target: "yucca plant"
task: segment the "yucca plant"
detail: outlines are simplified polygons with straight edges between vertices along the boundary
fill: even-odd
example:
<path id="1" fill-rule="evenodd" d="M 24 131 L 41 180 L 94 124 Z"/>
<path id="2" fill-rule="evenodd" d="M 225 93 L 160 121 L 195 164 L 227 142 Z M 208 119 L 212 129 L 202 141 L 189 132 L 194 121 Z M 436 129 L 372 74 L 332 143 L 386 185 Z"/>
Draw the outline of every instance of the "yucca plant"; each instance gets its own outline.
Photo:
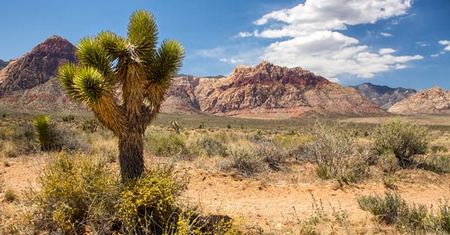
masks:
<path id="1" fill-rule="evenodd" d="M 180 67 L 184 53 L 183 47 L 177 41 L 169 40 L 163 41 L 157 49 L 157 38 L 158 30 L 153 16 L 147 12 L 142 10 L 131 14 L 127 38 L 122 37 L 110 32 L 101 32 L 95 37 L 88 37 L 81 40 L 77 47 L 77 54 L 78 64 L 65 64 L 59 70 L 59 79 L 66 93 L 73 99 L 84 104 L 91 109 L 101 124 L 112 131 L 119 138 L 119 158 L 122 180 L 127 181 L 138 177 L 144 172 L 143 147 L 143 138 L 146 128 L 151 122 L 159 111 L 166 92 L 170 85 L 171 79 Z"/>
<path id="2" fill-rule="evenodd" d="M 51 122 L 50 118 L 46 115 L 42 115 L 35 117 L 33 120 L 33 124 L 35 131 L 35 135 L 36 139 L 40 145 L 41 151 L 47 151 L 52 149 L 52 145 L 53 139 L 51 133 L 50 126 Z"/>

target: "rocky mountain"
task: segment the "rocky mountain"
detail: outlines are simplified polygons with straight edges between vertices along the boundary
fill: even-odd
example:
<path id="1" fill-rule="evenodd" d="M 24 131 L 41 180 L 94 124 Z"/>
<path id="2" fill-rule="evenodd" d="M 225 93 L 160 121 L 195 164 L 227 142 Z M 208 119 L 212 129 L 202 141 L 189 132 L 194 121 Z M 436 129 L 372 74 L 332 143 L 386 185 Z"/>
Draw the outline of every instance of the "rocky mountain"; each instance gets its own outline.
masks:
<path id="1" fill-rule="evenodd" d="M 416 90 L 412 89 L 401 88 L 401 87 L 397 88 L 393 88 L 386 86 L 375 85 L 370 83 L 364 83 L 357 86 L 351 86 L 354 88 L 364 97 L 369 100 L 376 104 L 381 108 L 385 110 L 389 109 L 393 105 L 398 102 L 416 93 Z"/>
<path id="2" fill-rule="evenodd" d="M 76 61 L 75 52 L 75 48 L 69 41 L 57 36 L 53 36 L 39 44 L 28 53 L 17 59 L 12 61 L 4 68 L 0 72 L 0 97 L 10 94 L 16 91 L 21 91 L 29 89 L 41 84 L 43 84 L 56 75 L 58 66 L 70 61 L 72 62 Z"/>
<path id="3" fill-rule="evenodd" d="M 294 68 L 281 67 L 267 62 L 264 62 L 254 67 L 237 67 L 229 77 L 221 78 L 204 78 L 184 77 L 174 78 L 174 84 L 183 84 L 182 91 L 175 92 L 177 85 L 170 89 L 165 106 L 170 106 L 175 103 L 185 108 L 218 115 L 260 118 L 283 118 L 296 117 L 309 114 L 325 114 L 358 115 L 379 114 L 384 113 L 376 105 L 366 100 L 355 89 L 343 87 L 311 72 L 298 67 Z"/>
<path id="4" fill-rule="evenodd" d="M 9 62 L 4 61 L 0 59 L 0 70 L 7 66 Z"/>
<path id="5" fill-rule="evenodd" d="M 444 90 L 438 87 L 433 87 L 433 88 L 419 92 L 393 105 L 388 111 L 395 114 L 413 115 L 414 114 L 450 114 L 450 90 Z"/>
<path id="6" fill-rule="evenodd" d="M 375 105 L 362 97 L 355 89 L 343 87 L 311 72 L 298 67 L 294 68 L 283 67 L 264 62 L 254 67 L 237 67 L 230 76 L 226 77 L 221 76 L 200 78 L 191 76 L 182 76 L 174 78 L 163 105 L 162 112 L 208 113 L 216 115 L 258 118 L 288 118 L 311 114 L 368 115 L 385 113 Z M 4 69 L 0 70 L 0 104 L 18 107 L 48 110 L 59 110 L 77 107 L 64 95 L 55 77 L 58 66 L 69 61 L 75 62 L 75 47 L 69 42 L 61 37 L 53 36 L 37 46 L 29 53 L 16 60 L 11 61 Z"/>

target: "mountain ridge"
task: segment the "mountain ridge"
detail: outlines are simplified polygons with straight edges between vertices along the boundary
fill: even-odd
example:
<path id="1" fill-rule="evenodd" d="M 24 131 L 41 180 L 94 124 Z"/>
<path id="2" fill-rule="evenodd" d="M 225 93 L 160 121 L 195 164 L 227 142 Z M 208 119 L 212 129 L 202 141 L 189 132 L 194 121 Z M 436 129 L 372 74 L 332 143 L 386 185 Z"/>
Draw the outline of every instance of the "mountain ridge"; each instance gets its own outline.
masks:
<path id="1" fill-rule="evenodd" d="M 382 109 L 387 110 L 393 105 L 398 102 L 416 93 L 417 91 L 413 89 L 409 89 L 400 87 L 394 88 L 383 85 L 377 85 L 370 83 L 365 83 L 351 87 L 356 89 L 362 96 L 376 104 Z"/>
<path id="2" fill-rule="evenodd" d="M 199 77 L 184 75 L 173 78 L 173 84 L 169 89 L 162 107 L 163 112 L 205 113 L 223 116 L 266 118 L 287 118 L 298 117 L 311 114 L 330 115 L 334 114 L 355 116 L 372 115 L 385 115 L 386 113 L 375 104 L 378 100 L 369 97 L 356 88 L 342 86 L 312 72 L 298 67 L 290 68 L 279 66 L 264 61 L 255 66 L 237 66 L 229 76 L 219 76 Z M 69 100 L 60 87 L 55 75 L 59 65 L 69 62 L 76 62 L 75 52 L 76 48 L 67 40 L 58 36 L 52 36 L 21 57 L 12 61 L 4 68 L 0 70 L 0 104 L 10 104 L 21 107 L 54 110 L 75 109 L 81 107 Z M 404 99 L 404 92 L 410 95 L 416 90 L 375 85 L 369 83 L 359 85 L 378 88 L 377 98 L 387 96 L 388 105 L 395 103 L 399 98 Z"/>

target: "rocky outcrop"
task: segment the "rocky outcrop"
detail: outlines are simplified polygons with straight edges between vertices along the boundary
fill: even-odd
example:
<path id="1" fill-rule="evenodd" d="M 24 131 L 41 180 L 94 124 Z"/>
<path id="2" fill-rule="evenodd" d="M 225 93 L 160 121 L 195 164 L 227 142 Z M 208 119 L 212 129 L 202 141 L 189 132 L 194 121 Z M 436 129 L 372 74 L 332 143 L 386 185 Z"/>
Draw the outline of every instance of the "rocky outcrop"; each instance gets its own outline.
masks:
<path id="1" fill-rule="evenodd" d="M 398 102 L 416 93 L 416 90 L 412 89 L 401 88 L 401 87 L 397 88 L 393 88 L 386 86 L 382 86 L 376 85 L 369 83 L 364 83 L 357 86 L 351 86 L 354 88 L 364 97 L 368 100 L 376 104 L 381 108 L 385 110 L 389 109 L 393 105 Z"/>
<path id="2" fill-rule="evenodd" d="M 46 82 L 56 75 L 58 66 L 65 63 L 76 61 L 75 52 L 75 48 L 69 41 L 57 36 L 53 36 L 33 48 L 31 52 L 26 54 L 20 58 L 12 61 L 4 68 L 0 72 L 0 97 L 16 91 L 29 89 Z"/>
<path id="3" fill-rule="evenodd" d="M 174 85 L 182 83 L 188 88 L 178 92 L 169 92 L 166 100 L 179 100 L 183 107 L 191 107 L 203 112 L 211 113 L 217 115 L 223 115 L 245 117 L 272 118 L 285 118 L 296 117 L 308 114 L 327 114 L 358 115 L 379 114 L 384 113 L 377 106 L 366 100 L 353 89 L 340 86 L 299 67 L 291 68 L 277 66 L 267 62 L 264 62 L 254 67 L 237 67 L 228 78 L 196 78 L 188 77 L 176 78 Z M 189 95 L 184 94 L 187 89 Z"/>
<path id="4" fill-rule="evenodd" d="M 419 92 L 393 105 L 388 111 L 395 114 L 411 115 L 418 114 L 450 114 L 450 91 L 442 89 L 438 87 L 433 87 L 433 88 Z"/>

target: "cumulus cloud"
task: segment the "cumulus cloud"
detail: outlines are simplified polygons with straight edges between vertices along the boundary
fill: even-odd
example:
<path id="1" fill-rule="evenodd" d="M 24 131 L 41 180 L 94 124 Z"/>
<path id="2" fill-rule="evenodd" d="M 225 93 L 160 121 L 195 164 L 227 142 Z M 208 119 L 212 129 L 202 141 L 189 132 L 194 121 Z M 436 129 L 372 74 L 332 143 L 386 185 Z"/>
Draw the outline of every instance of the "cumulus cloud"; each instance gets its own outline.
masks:
<path id="1" fill-rule="evenodd" d="M 386 48 L 380 49 L 378 53 L 374 52 L 370 52 L 368 46 L 359 44 L 357 39 L 346 36 L 339 32 L 323 31 L 319 31 L 303 37 L 297 37 L 287 40 L 271 44 L 265 51 L 263 58 L 274 63 L 290 67 L 303 66 L 311 70 L 327 77 L 336 77 L 340 75 L 356 75 L 360 77 L 367 78 L 373 77 L 376 73 L 383 72 L 395 69 L 402 69 L 406 67 L 406 63 L 410 61 L 423 59 L 423 57 L 418 55 L 412 56 L 395 56 L 391 54 L 396 51 L 391 48 Z"/>
<path id="2" fill-rule="evenodd" d="M 445 46 L 444 51 L 450 51 L 450 41 L 448 40 L 441 40 L 440 39 L 439 44 Z"/>
<path id="3" fill-rule="evenodd" d="M 350 26 L 364 24 L 372 24 L 379 21 L 406 14 L 412 3 L 412 0 L 379 0 L 375 1 L 357 0 L 306 0 L 305 4 L 300 4 L 292 8 L 270 12 L 254 22 L 259 29 L 254 31 L 253 36 L 264 38 L 270 38 L 278 40 L 266 47 L 260 59 L 268 60 L 274 63 L 290 67 L 301 66 L 325 76 L 332 77 L 344 75 L 350 75 L 367 78 L 373 77 L 377 73 L 398 69 L 406 68 L 409 61 L 424 59 L 419 55 L 393 55 L 397 50 L 390 48 L 383 48 L 375 52 L 367 45 L 360 43 L 358 39 L 344 34 L 346 29 Z"/>

